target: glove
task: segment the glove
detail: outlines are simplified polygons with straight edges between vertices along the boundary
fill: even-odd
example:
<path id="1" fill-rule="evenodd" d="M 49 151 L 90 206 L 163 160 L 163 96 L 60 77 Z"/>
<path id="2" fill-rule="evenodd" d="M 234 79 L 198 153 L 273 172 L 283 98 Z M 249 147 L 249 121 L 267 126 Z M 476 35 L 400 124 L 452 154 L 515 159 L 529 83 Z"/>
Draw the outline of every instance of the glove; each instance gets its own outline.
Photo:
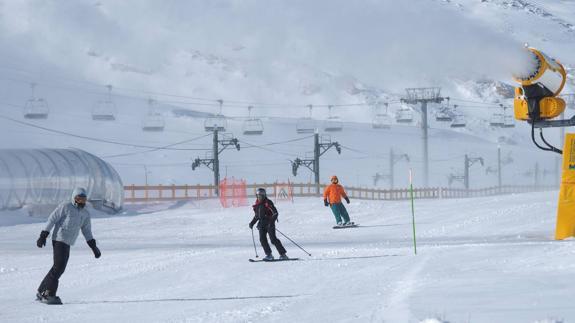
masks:
<path id="1" fill-rule="evenodd" d="M 252 229 L 253 229 L 254 223 L 249 223 L 249 228 Z"/>
<path id="2" fill-rule="evenodd" d="M 87 243 L 92 250 L 94 254 L 95 258 L 99 258 L 101 255 L 101 253 L 99 249 L 96 245 L 96 240 L 94 239 L 90 239 L 92 240 L 87 241 Z"/>
<path id="3" fill-rule="evenodd" d="M 349 196 L 348 198 L 346 195 L 345 199 L 347 204 L 350 204 Z"/>
<path id="4" fill-rule="evenodd" d="M 324 199 L 324 204 L 327 208 L 329 205 L 329 204 L 327 200 L 328 199 Z"/>
<path id="5" fill-rule="evenodd" d="M 37 243 L 37 247 L 41 248 L 46 245 L 46 240 L 49 235 L 49 232 L 47 231 L 41 231 L 40 237 L 38 238 Z"/>

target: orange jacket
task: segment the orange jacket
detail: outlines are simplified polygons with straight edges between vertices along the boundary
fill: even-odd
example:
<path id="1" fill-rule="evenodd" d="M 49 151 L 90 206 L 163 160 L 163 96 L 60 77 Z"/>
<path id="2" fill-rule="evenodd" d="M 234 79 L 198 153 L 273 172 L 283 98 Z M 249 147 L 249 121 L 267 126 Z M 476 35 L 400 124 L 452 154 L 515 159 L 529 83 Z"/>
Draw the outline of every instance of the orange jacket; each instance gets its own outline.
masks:
<path id="1" fill-rule="evenodd" d="M 345 191 L 341 185 L 339 184 L 331 184 L 327 186 L 326 187 L 323 195 L 324 199 L 328 199 L 329 204 L 341 203 L 341 197 L 347 197 L 347 195 Z"/>

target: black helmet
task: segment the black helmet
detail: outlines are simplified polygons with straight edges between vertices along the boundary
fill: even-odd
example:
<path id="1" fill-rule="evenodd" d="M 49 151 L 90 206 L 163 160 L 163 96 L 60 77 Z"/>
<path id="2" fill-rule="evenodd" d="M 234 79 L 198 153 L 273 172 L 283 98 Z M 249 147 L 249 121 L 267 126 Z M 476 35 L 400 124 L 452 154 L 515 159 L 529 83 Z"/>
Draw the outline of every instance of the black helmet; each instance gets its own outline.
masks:
<path id="1" fill-rule="evenodd" d="M 264 197 L 264 198 L 267 197 L 266 190 L 263 188 L 258 188 L 256 191 L 256 197 L 260 195 Z"/>

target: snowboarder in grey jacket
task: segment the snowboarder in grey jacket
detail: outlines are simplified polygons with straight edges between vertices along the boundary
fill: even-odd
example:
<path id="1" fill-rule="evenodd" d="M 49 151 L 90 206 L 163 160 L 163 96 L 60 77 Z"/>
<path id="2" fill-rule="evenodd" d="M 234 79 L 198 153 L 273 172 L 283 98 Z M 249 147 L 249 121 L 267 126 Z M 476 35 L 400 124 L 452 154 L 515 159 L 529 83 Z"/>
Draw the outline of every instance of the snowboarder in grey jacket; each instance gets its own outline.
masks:
<path id="1" fill-rule="evenodd" d="M 76 188 L 73 192 L 71 202 L 65 202 L 61 204 L 53 211 L 49 217 L 45 228 L 41 232 L 40 236 L 37 241 L 37 247 L 41 248 L 46 245 L 46 240 L 53 228 L 52 236 L 53 254 L 54 264 L 39 286 L 37 296 L 37 300 L 50 304 L 61 304 L 61 300 L 56 294 L 59 282 L 59 279 L 64 272 L 69 258 L 70 246 L 74 245 L 81 229 L 88 245 L 93 251 L 95 258 L 99 258 L 101 254 L 92 235 L 91 226 L 90 213 L 85 209 L 87 198 L 87 194 L 85 188 Z"/>

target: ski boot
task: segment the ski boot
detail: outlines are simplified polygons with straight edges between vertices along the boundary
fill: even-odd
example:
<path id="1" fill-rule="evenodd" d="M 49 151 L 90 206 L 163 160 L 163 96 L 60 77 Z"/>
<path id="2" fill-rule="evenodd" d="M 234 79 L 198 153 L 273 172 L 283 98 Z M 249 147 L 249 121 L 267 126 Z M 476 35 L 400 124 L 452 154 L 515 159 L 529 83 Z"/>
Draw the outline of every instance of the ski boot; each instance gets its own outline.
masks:
<path id="1" fill-rule="evenodd" d="M 37 301 L 50 305 L 62 305 L 62 301 L 61 300 L 58 296 L 54 295 L 50 295 L 50 291 L 45 291 L 43 292 L 37 292 L 36 297 L 37 297 Z"/>
<path id="2" fill-rule="evenodd" d="M 261 260 L 266 261 L 273 261 L 274 259 L 273 255 L 271 254 L 267 255 Z"/>
<path id="3" fill-rule="evenodd" d="M 339 221 L 341 222 L 337 222 L 337 226 L 340 227 L 344 226 L 343 222 Z"/>
<path id="4" fill-rule="evenodd" d="M 354 224 L 355 223 L 350 221 L 348 222 L 343 223 L 343 226 L 353 226 Z"/>
<path id="5" fill-rule="evenodd" d="M 279 258 L 279 260 L 289 260 L 289 257 L 285 254 L 281 254 Z"/>

